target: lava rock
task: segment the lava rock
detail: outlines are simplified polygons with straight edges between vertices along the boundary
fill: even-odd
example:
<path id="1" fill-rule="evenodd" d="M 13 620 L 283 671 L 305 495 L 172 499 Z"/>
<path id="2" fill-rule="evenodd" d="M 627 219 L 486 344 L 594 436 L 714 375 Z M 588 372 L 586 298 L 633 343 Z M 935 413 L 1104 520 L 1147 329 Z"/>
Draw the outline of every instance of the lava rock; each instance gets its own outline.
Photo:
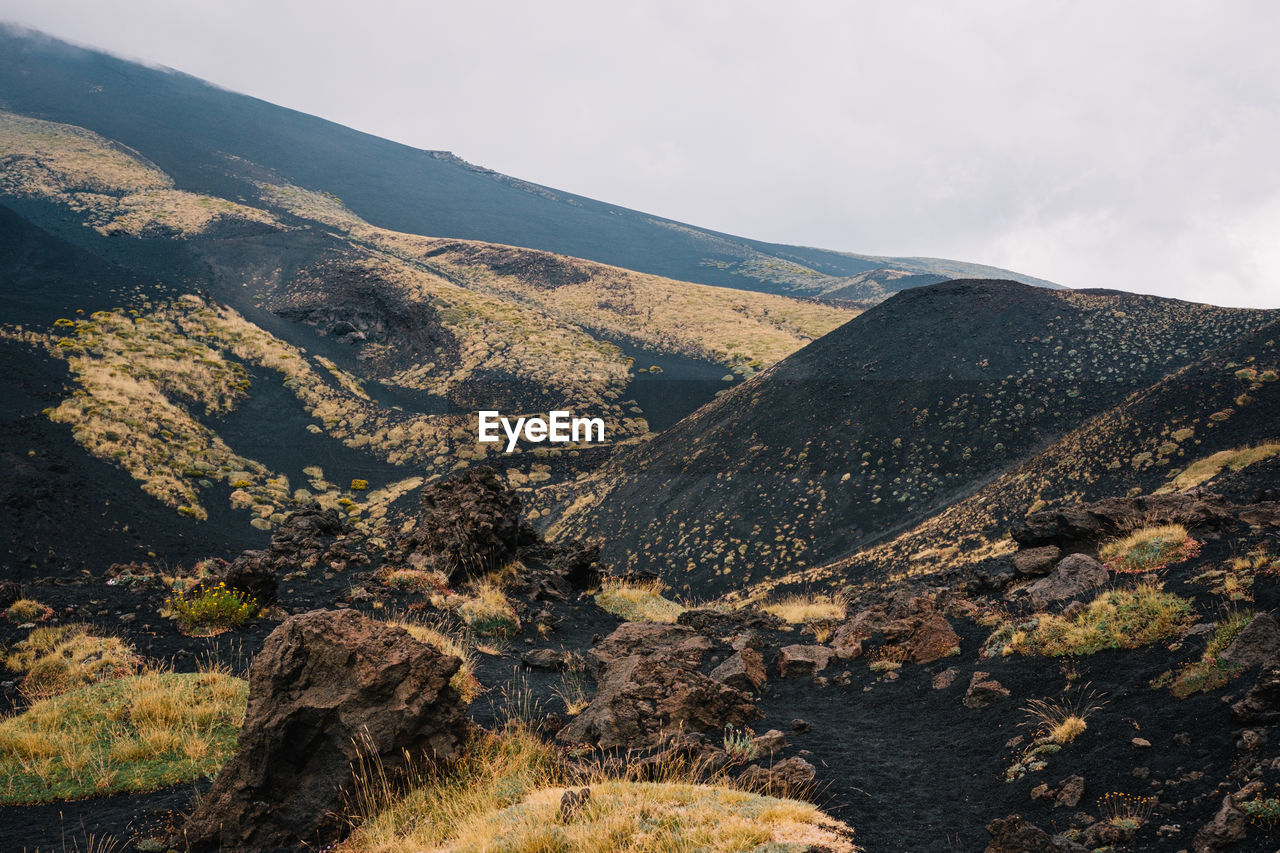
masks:
<path id="1" fill-rule="evenodd" d="M 1232 705 L 1232 714 L 1239 721 L 1246 724 L 1270 724 L 1280 721 L 1280 659 L 1274 659 L 1260 673 L 1256 682 L 1241 700 Z"/>
<path id="2" fill-rule="evenodd" d="M 1249 798 L 1263 787 L 1261 783 L 1255 782 L 1232 794 L 1228 794 L 1224 797 L 1219 810 L 1211 821 L 1201 827 L 1194 838 L 1192 846 L 1193 853 L 1217 853 L 1246 838 L 1248 816 L 1237 806 L 1240 802 Z"/>
<path id="3" fill-rule="evenodd" d="M 787 645 L 780 650 L 777 666 L 781 678 L 798 678 L 812 676 L 826 668 L 835 652 L 830 647 L 822 645 Z"/>
<path id="4" fill-rule="evenodd" d="M 661 653 L 677 660 L 683 667 L 692 669 L 700 665 L 704 654 L 714 647 L 711 641 L 687 626 L 658 623 L 630 622 L 621 625 L 611 634 L 596 644 L 588 654 L 588 660 L 593 673 L 599 676 L 615 661 L 636 655 L 647 656 Z"/>
<path id="5" fill-rule="evenodd" d="M 763 657 L 757 650 L 745 648 L 732 655 L 711 672 L 710 678 L 745 692 L 755 692 L 767 681 L 767 675 Z"/>
<path id="6" fill-rule="evenodd" d="M 523 529 L 520 521 L 521 503 L 519 495 L 490 467 L 478 466 L 423 488 L 421 499 L 423 513 L 413 531 L 398 540 L 397 545 L 407 561 L 427 569 L 442 571 L 453 583 L 498 569 L 511 559 L 520 545 L 536 540 L 536 536 Z"/>
<path id="7" fill-rule="evenodd" d="M 1015 813 L 1003 819 L 997 819 L 986 825 L 985 829 L 991 837 L 991 841 L 985 849 L 985 853 L 1052 853 L 1053 848 L 1048 834 Z"/>
<path id="8" fill-rule="evenodd" d="M 738 784 L 747 789 L 771 796 L 798 799 L 803 799 L 812 791 L 816 777 L 816 769 L 812 764 L 800 757 L 791 757 L 768 768 L 753 764 L 744 769 L 737 778 Z"/>
<path id="9" fill-rule="evenodd" d="M 403 770 L 406 754 L 439 760 L 455 758 L 470 731 L 463 703 L 448 682 L 462 662 L 412 638 L 407 631 L 372 620 L 352 610 L 311 612 L 289 618 L 269 635 L 252 665 L 247 711 L 235 754 L 225 765 L 173 844 L 195 853 L 225 849 L 263 851 L 322 845 L 340 837 L 346 826 L 340 818 L 342 799 L 354 780 L 354 761 L 375 755 L 390 775 Z"/>
<path id="10" fill-rule="evenodd" d="M 1036 581 L 1026 588 L 1025 594 L 1040 606 L 1047 603 L 1077 597 L 1091 590 L 1106 584 L 1110 578 L 1109 572 L 1100 562 L 1084 554 L 1076 553 L 1063 558 L 1047 576 Z"/>
<path id="11" fill-rule="evenodd" d="M 524 654 L 521 659 L 523 664 L 531 668 L 559 671 L 564 669 L 566 665 L 566 653 L 550 649 L 534 649 Z"/>
<path id="12" fill-rule="evenodd" d="M 1280 627 L 1275 618 L 1268 613 L 1258 613 L 1221 654 L 1220 658 L 1228 663 L 1249 667 L 1268 663 L 1273 660 L 1280 660 Z"/>
<path id="13" fill-rule="evenodd" d="M 564 743 L 594 743 L 603 748 L 651 748 L 660 743 L 664 735 L 673 731 L 702 732 L 722 729 L 727 725 L 741 726 L 761 716 L 752 699 L 743 692 L 714 680 L 692 668 L 680 657 L 665 652 L 648 655 L 635 654 L 611 660 L 600 679 L 595 696 L 585 710 L 556 735 Z"/>
<path id="14" fill-rule="evenodd" d="M 978 671 L 974 672 L 962 703 L 966 707 L 972 709 L 980 709 L 988 706 L 1011 695 L 1009 690 L 1005 688 L 987 672 Z"/>
<path id="15" fill-rule="evenodd" d="M 932 613 L 916 618 L 916 623 L 905 643 L 912 661 L 918 664 L 926 664 L 955 653 L 959 649 L 961 640 L 946 618 L 939 613 Z"/>
<path id="16" fill-rule="evenodd" d="M 1025 577 L 1046 575 L 1050 571 L 1061 557 L 1062 551 L 1056 544 L 1038 547 L 1022 549 L 1014 554 L 1012 558 L 1013 567 L 1017 575 Z"/>

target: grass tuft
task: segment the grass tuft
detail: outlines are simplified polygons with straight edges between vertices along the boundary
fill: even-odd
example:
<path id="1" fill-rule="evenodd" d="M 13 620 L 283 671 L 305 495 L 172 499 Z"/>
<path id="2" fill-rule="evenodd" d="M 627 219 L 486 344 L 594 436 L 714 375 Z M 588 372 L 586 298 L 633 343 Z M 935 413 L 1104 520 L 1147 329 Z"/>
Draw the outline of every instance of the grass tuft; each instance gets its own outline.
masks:
<path id="1" fill-rule="evenodd" d="M 1176 524 L 1143 528 L 1123 537 L 1104 544 L 1098 552 L 1108 569 L 1114 572 L 1126 574 L 1140 574 L 1158 571 L 1173 563 L 1182 562 L 1199 554 L 1200 542 L 1190 537 L 1184 526 Z"/>
<path id="2" fill-rule="evenodd" d="M 598 606 L 626 621 L 645 622 L 674 623 L 686 608 L 679 603 L 665 597 L 666 585 L 659 580 L 647 581 L 627 581 L 607 578 L 594 598 Z"/>
<path id="3" fill-rule="evenodd" d="M 1280 453 L 1280 442 L 1269 442 L 1255 446 L 1240 448 L 1220 452 L 1196 461 L 1180 472 L 1166 488 L 1173 491 L 1181 491 L 1196 487 L 1213 479 L 1225 469 L 1237 471 Z"/>
<path id="4" fill-rule="evenodd" d="M 3 613 L 10 622 L 21 624 L 31 623 L 47 619 L 53 613 L 51 608 L 32 599 L 18 599 Z"/>
<path id="5" fill-rule="evenodd" d="M 120 638 L 94 636 L 87 625 L 72 624 L 34 629 L 26 639 L 16 644 L 13 651 L 4 659 L 8 670 L 27 674 L 21 686 L 22 694 L 30 700 L 39 700 L 85 685 L 132 675 L 138 670 L 137 657 L 132 646 Z"/>
<path id="6" fill-rule="evenodd" d="M 843 620 L 847 612 L 847 600 L 841 595 L 793 595 L 776 602 L 763 606 L 762 610 L 778 617 L 789 624 L 800 624 L 817 620 Z"/>

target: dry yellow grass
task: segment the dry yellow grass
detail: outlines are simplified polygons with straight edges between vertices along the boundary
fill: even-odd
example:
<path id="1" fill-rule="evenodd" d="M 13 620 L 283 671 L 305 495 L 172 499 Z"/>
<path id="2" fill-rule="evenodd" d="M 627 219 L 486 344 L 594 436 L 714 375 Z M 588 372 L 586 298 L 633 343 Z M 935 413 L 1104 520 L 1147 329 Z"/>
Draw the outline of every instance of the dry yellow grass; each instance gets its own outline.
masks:
<path id="1" fill-rule="evenodd" d="M 1263 444 L 1220 452 L 1196 461 L 1189 465 L 1181 472 L 1165 487 L 1160 491 L 1183 491 L 1203 484 L 1218 476 L 1225 469 L 1237 471 L 1280 453 L 1280 442 L 1268 442 Z"/>
<path id="2" fill-rule="evenodd" d="M 748 374 L 777 361 L 857 315 L 858 311 L 788 297 L 681 282 L 598 263 L 521 248 L 472 241 L 436 239 L 377 228 L 361 220 L 333 196 L 292 186 L 261 185 L 263 198 L 292 212 L 344 230 L 352 237 L 391 256 L 421 266 L 420 272 L 439 270 L 464 283 L 471 296 L 453 293 L 439 276 L 429 283 L 419 277 L 418 286 L 429 286 L 432 299 L 445 298 L 451 308 L 464 306 L 482 316 L 487 311 L 482 294 L 501 297 L 500 303 L 534 306 L 542 318 L 554 318 L 570 329 L 588 329 L 636 341 L 649 348 L 709 359 Z M 560 280 L 548 288 L 536 272 L 531 278 L 509 270 L 523 268 L 546 270 Z"/>
<path id="3" fill-rule="evenodd" d="M 807 803 L 755 795 L 724 786 L 700 784 L 677 778 L 656 782 L 634 782 L 600 773 L 593 778 L 569 780 L 552 750 L 522 726 L 513 725 L 498 735 L 487 735 L 446 778 L 419 787 L 377 811 L 340 849 L 349 853 L 403 853 L 425 851 L 496 851 L 531 853 L 536 851 L 681 853 L 694 850 L 715 853 L 758 849 L 802 849 L 806 843 L 840 853 L 854 853 L 850 830 Z M 592 794 L 577 811 L 562 820 L 560 803 L 567 786 L 578 787 L 588 784 Z"/>
<path id="4" fill-rule="evenodd" d="M 51 611 L 47 606 L 33 599 L 22 598 L 17 600 L 5 610 L 4 614 L 9 621 L 19 623 L 33 622 L 47 618 Z"/>
<path id="5" fill-rule="evenodd" d="M 505 637 L 519 631 L 521 624 L 515 609 L 503 590 L 499 577 L 487 576 L 471 582 L 462 594 L 448 597 L 445 601 L 447 606 L 454 607 L 470 630 L 483 637 Z"/>
<path id="6" fill-rule="evenodd" d="M 1099 556 L 1112 571 L 1130 574 L 1158 571 L 1171 563 L 1180 562 L 1198 553 L 1198 543 L 1191 539 L 1186 528 L 1178 523 L 1140 528 L 1123 537 L 1104 543 L 1099 550 Z"/>
<path id="7" fill-rule="evenodd" d="M 0 111 L 0 149 L 7 157 L 0 171 L 0 192 L 55 200 L 84 215 L 87 223 L 102 233 L 139 235 L 159 231 L 180 236 L 199 234 L 217 219 L 228 218 L 278 225 L 275 217 L 265 211 L 234 202 L 174 189 L 172 179 L 135 151 L 82 128 Z"/>
<path id="8" fill-rule="evenodd" d="M 232 753 L 247 700 L 247 682 L 218 671 L 185 674 L 153 672 L 97 683 L 38 701 L 21 714 L 0 722 L 0 805 L 96 796 L 125 791 L 147 791 L 214 773 Z"/>
<path id="9" fill-rule="evenodd" d="M 88 626 L 79 624 L 35 628 L 27 638 L 17 643 L 4 662 L 9 671 L 26 674 L 21 686 L 22 693 L 30 699 L 43 699 L 84 685 L 135 674 L 138 667 L 138 659 L 131 645 L 117 637 L 103 637 L 92 635 Z"/>
<path id="10" fill-rule="evenodd" d="M 596 604 L 603 609 L 627 621 L 674 623 L 686 608 L 679 603 L 665 597 L 666 586 L 661 580 L 633 581 L 606 579 L 595 597 Z"/>
<path id="11" fill-rule="evenodd" d="M 800 624 L 815 620 L 844 619 L 847 611 L 847 600 L 841 595 L 793 595 L 776 602 L 764 605 L 761 609 L 780 618 L 790 624 Z"/>

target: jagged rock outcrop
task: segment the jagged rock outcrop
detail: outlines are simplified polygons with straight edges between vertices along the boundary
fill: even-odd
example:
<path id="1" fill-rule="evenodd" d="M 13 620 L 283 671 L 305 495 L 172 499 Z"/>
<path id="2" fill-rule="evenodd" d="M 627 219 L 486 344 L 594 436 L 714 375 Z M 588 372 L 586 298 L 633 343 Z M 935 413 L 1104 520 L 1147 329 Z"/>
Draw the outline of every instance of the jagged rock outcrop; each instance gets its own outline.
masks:
<path id="1" fill-rule="evenodd" d="M 1055 546 L 1066 552 L 1091 549 L 1104 539 L 1150 524 L 1180 524 L 1193 529 L 1223 530 L 1236 523 L 1235 508 L 1221 496 L 1207 491 L 1196 490 L 1191 492 L 1130 497 L 1114 497 L 1088 504 L 1044 510 L 1030 514 L 1012 530 L 1012 536 L 1023 549 Z"/>
<path id="2" fill-rule="evenodd" d="M 440 760 L 455 757 L 469 732 L 463 704 L 449 682 L 461 661 L 413 639 L 407 632 L 348 610 L 311 612 L 290 618 L 272 632 L 252 665 L 248 705 L 236 751 L 173 843 L 194 853 L 219 850 L 270 851 L 327 843 L 340 836 L 345 826 L 340 817 L 345 792 L 351 788 L 356 758 L 375 756 L 392 775 L 403 767 L 406 753 L 418 760 Z"/>
<path id="3" fill-rule="evenodd" d="M 833 648 L 822 645 L 806 645 L 797 644 L 781 647 L 777 664 L 779 676 L 783 678 L 800 678 L 812 676 L 826 668 L 834 654 Z"/>
<path id="4" fill-rule="evenodd" d="M 1268 613 L 1258 613 L 1221 654 L 1221 659 L 1229 663 L 1247 667 L 1265 664 L 1275 660 L 1280 660 L 1280 624 Z"/>
<path id="5" fill-rule="evenodd" d="M 1280 722 L 1280 657 L 1269 662 L 1261 671 L 1256 682 L 1242 699 L 1232 705 L 1232 714 L 1238 721 L 1248 724 L 1269 724 Z"/>
<path id="6" fill-rule="evenodd" d="M 709 640 L 686 626 L 645 623 L 625 623 L 588 653 L 589 666 L 597 678 L 597 691 L 589 706 L 558 733 L 557 738 L 565 743 L 593 743 L 605 748 L 653 748 L 672 732 L 702 732 L 720 730 L 726 725 L 742 726 L 761 715 L 750 696 L 699 671 L 704 653 L 713 647 Z"/>
<path id="7" fill-rule="evenodd" d="M 742 648 L 719 665 L 709 674 L 712 679 L 728 685 L 744 692 L 755 692 L 767 681 L 767 673 L 763 657 L 758 651 L 750 648 Z"/>
<path id="8" fill-rule="evenodd" d="M 759 792 L 770 796 L 792 798 L 803 798 L 812 792 L 817 773 L 814 765 L 802 758 L 793 756 L 769 767 L 753 764 L 742 771 L 737 778 L 738 784 L 746 789 Z"/>
<path id="9" fill-rule="evenodd" d="M 351 552 L 341 538 L 351 533 L 351 528 L 335 510 L 322 508 L 313 503 L 290 514 L 272 535 L 270 545 L 265 550 L 246 550 L 230 562 L 215 560 L 207 562 L 208 574 L 184 594 L 191 598 L 207 588 L 222 582 L 229 588 L 248 594 L 261 607 L 276 602 L 279 578 L 290 571 L 305 570 L 318 566 L 345 569 L 348 564 L 368 562 L 367 555 Z"/>
<path id="10" fill-rule="evenodd" d="M 452 582 L 498 569 L 512 558 L 521 544 L 533 544 L 537 535 L 520 521 L 521 502 L 519 497 L 492 468 L 481 465 L 425 487 L 421 494 L 422 514 L 413 530 L 400 538 L 397 544 L 405 562 L 414 567 L 442 571 Z"/>

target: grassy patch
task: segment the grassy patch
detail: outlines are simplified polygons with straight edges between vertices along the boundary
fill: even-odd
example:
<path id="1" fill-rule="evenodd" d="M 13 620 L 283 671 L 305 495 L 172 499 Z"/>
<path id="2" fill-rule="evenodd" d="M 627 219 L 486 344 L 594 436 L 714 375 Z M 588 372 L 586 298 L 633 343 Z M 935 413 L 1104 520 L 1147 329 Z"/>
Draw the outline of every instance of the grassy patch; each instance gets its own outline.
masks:
<path id="1" fill-rule="evenodd" d="M 149 791 L 216 772 L 234 750 L 247 699 L 247 682 L 220 672 L 183 673 L 154 672 L 91 685 L 37 702 L 20 715 L 0 721 L 0 805 L 54 801 L 130 791 Z"/>
<path id="2" fill-rule="evenodd" d="M 764 605 L 761 609 L 778 617 L 790 624 L 799 624 L 815 620 L 844 620 L 847 610 L 847 602 L 844 597 L 837 595 L 793 595 L 774 603 Z"/>
<path id="3" fill-rule="evenodd" d="M 1022 625 L 1003 625 L 987 643 L 986 654 L 1011 654 L 1060 656 L 1071 655 L 1087 655 L 1111 648 L 1133 649 L 1159 642 L 1181 630 L 1193 613 L 1190 600 L 1163 591 L 1156 585 L 1144 584 L 1130 590 L 1115 590 L 1102 593 L 1080 613 L 1070 618 L 1052 614 L 1040 614 Z"/>
<path id="4" fill-rule="evenodd" d="M 594 600 L 601 608 L 627 621 L 674 623 L 686 608 L 679 603 L 663 596 L 667 586 L 659 580 L 641 582 L 606 579 Z"/>
<path id="5" fill-rule="evenodd" d="M 404 853 L 423 850 L 452 851 L 502 850 L 511 853 L 554 851 L 675 853 L 679 851 L 800 851 L 816 845 L 837 853 L 853 853 L 846 829 L 807 803 L 755 795 L 724 786 L 695 784 L 679 780 L 640 783 L 600 774 L 595 778 L 568 780 L 554 752 L 522 726 L 511 726 L 498 735 L 486 736 L 446 778 L 420 787 L 377 812 L 340 849 L 349 853 Z M 566 813 L 560 805 L 567 786 L 586 783 L 591 794 L 580 806 Z"/>
<path id="6" fill-rule="evenodd" d="M 1189 536 L 1186 528 L 1178 524 L 1170 524 L 1143 528 L 1123 537 L 1104 544 L 1098 551 L 1108 569 L 1117 573 L 1136 574 L 1158 571 L 1173 563 L 1181 562 L 1198 554 L 1200 543 Z"/>
<path id="7" fill-rule="evenodd" d="M 521 624 L 516 611 L 497 580 L 491 576 L 472 582 L 466 592 L 459 596 L 454 596 L 457 612 L 472 632 L 484 637 L 507 637 L 519 631 Z"/>
<path id="8" fill-rule="evenodd" d="M 1179 491 L 1189 489 L 1209 481 L 1217 476 L 1225 469 L 1238 471 L 1255 463 L 1280 454 L 1280 442 L 1268 442 L 1259 445 L 1218 452 L 1188 465 L 1164 490 Z"/>
<path id="9" fill-rule="evenodd" d="M 1235 612 L 1219 623 L 1210 638 L 1205 651 L 1201 658 L 1185 665 L 1175 673 L 1169 672 L 1152 681 L 1152 687 L 1168 687 L 1177 698 L 1184 699 L 1196 693 L 1214 690 L 1224 686 L 1245 668 L 1222 660 L 1220 655 L 1249 623 L 1253 617 L 1252 611 L 1243 610 Z"/>
<path id="10" fill-rule="evenodd" d="M 73 624 L 34 629 L 26 639 L 16 644 L 13 651 L 6 657 L 5 664 L 9 670 L 26 674 L 21 687 L 23 694 L 30 699 L 43 699 L 85 685 L 131 675 L 137 671 L 137 658 L 132 647 L 121 638 L 94 636 L 87 625 Z"/>

